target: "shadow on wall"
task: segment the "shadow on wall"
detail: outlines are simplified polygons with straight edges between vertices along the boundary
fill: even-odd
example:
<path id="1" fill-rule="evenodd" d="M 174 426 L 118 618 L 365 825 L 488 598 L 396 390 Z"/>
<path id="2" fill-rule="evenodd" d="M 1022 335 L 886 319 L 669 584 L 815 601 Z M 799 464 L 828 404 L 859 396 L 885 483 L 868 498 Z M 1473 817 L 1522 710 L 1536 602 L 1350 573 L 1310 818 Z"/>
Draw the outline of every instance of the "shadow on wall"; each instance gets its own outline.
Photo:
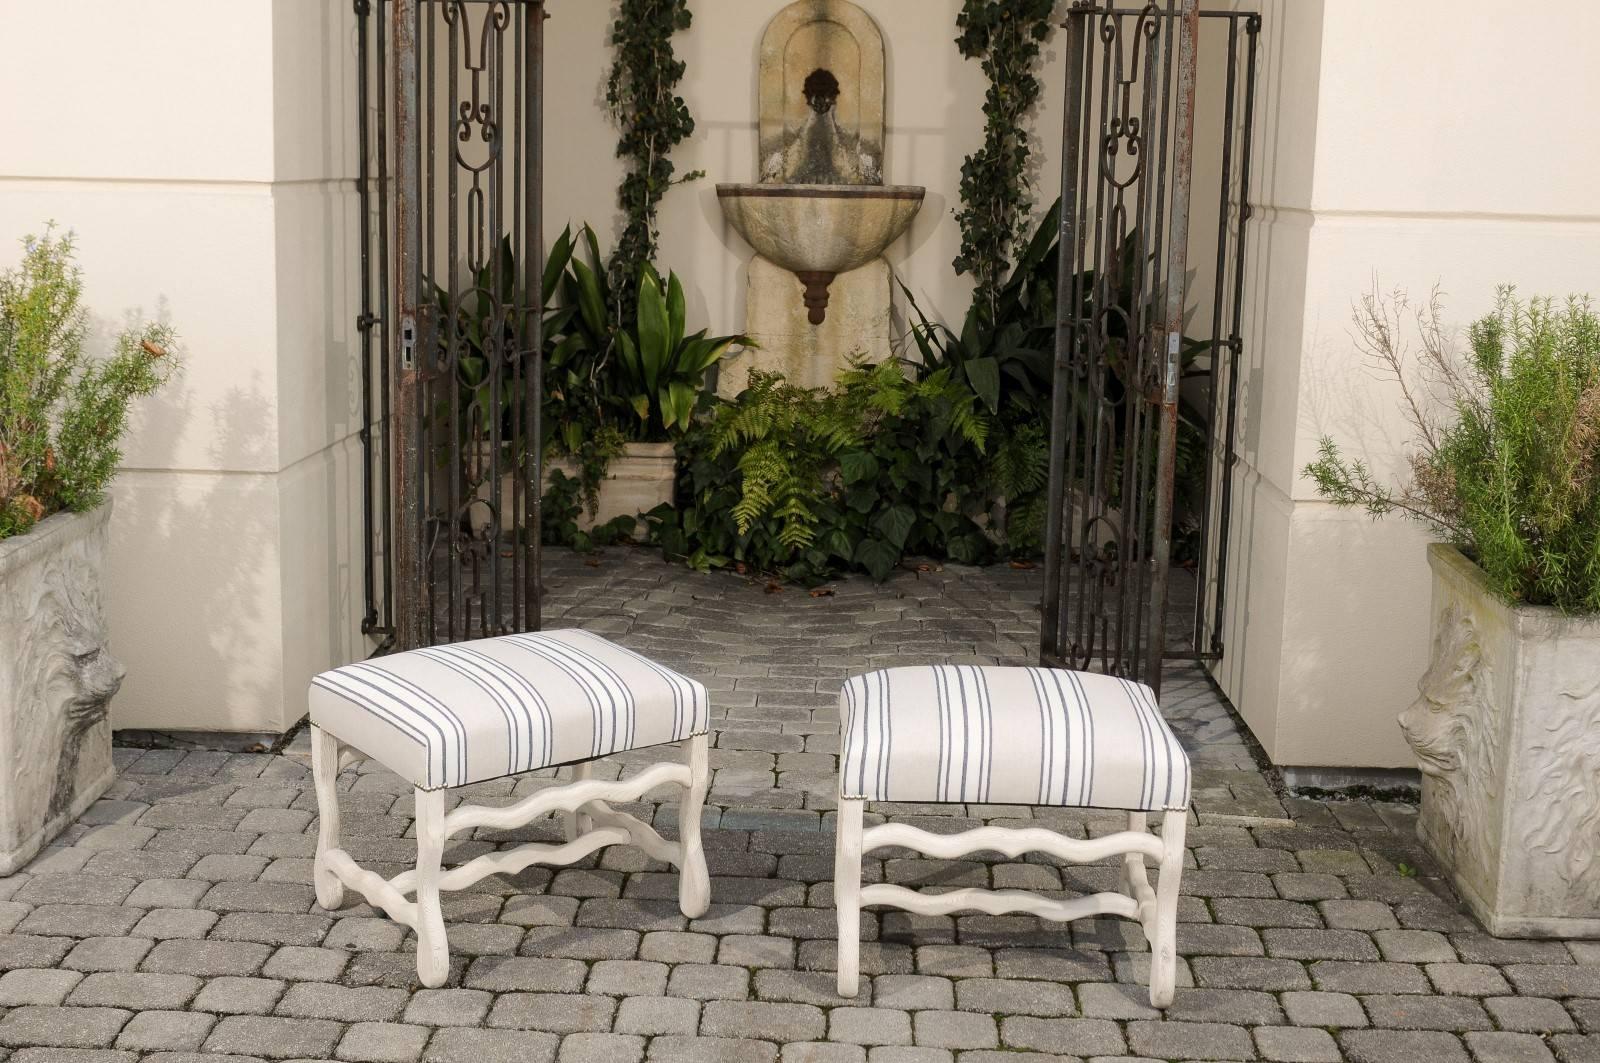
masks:
<path id="1" fill-rule="evenodd" d="M 265 474 L 210 471 L 220 465 L 271 468 L 273 407 L 256 382 L 231 389 L 212 407 L 208 470 L 184 472 L 174 443 L 200 406 L 181 375 L 134 414 L 134 430 L 142 432 L 151 468 L 125 470 L 117 479 L 107 572 L 121 602 L 109 637 L 113 651 L 128 663 L 128 676 L 113 710 L 114 727 L 127 717 L 131 700 L 141 720 L 162 720 L 167 726 L 212 728 L 261 719 L 261 707 L 280 700 L 276 657 L 263 661 L 263 647 L 276 644 L 276 530 L 269 522 L 275 503 L 272 477 Z M 207 714 L 190 722 L 173 712 L 184 706 Z M 187 362 L 223 354 L 185 349 Z M 224 705 L 208 704 L 221 693 Z"/>

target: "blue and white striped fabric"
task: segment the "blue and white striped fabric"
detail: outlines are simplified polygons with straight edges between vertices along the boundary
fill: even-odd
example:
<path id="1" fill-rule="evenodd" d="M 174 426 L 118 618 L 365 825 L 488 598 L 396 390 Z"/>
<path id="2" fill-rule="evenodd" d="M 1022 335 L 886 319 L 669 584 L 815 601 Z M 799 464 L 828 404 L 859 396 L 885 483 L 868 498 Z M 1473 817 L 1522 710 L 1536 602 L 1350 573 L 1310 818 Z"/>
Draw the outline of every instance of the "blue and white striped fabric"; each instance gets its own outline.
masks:
<path id="1" fill-rule="evenodd" d="M 570 629 L 506 636 L 409 651 L 333 669 L 313 678 L 310 695 L 311 721 L 426 790 L 459 786 L 507 775 L 680 740 L 708 732 L 709 706 L 704 686 L 588 631 Z"/>
<path id="2" fill-rule="evenodd" d="M 1043 668 L 949 665 L 887 669 L 849 678 L 841 691 L 842 752 L 841 797 L 910 802 L 960 802 L 1156 810 L 1186 810 L 1190 799 L 1189 760 L 1162 716 L 1152 691 L 1143 684 L 1107 675 Z"/>

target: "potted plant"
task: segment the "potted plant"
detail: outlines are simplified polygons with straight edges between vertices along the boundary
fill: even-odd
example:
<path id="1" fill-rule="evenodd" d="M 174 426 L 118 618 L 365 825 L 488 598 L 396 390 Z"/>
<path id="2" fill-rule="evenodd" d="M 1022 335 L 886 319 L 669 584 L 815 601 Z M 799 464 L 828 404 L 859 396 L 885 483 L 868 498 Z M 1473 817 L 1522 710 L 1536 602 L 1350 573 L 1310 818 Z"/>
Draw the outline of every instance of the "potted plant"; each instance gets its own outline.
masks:
<path id="1" fill-rule="evenodd" d="M 569 227 L 553 243 L 541 277 L 545 335 L 544 476 L 548 522 L 563 523 L 568 499 L 576 499 L 574 528 L 588 530 L 671 503 L 676 469 L 675 440 L 687 426 L 705 388 L 706 374 L 736 344 L 750 344 L 745 336 L 707 336 L 708 329 L 686 335 L 687 308 L 683 286 L 674 273 L 664 281 L 649 263 L 643 266 L 630 320 L 623 320 L 623 307 L 609 281 L 593 230 L 585 224 L 575 238 Z M 463 350 L 460 357 L 463 411 L 475 411 L 479 421 L 465 416 L 461 425 L 478 463 L 462 479 L 476 482 L 475 469 L 487 468 L 491 418 L 501 417 L 506 449 L 517 448 L 508 407 L 516 399 L 503 389 L 496 404 L 485 343 L 496 326 L 505 330 L 504 348 L 516 342 L 502 311 L 522 283 L 511 241 L 504 239 L 496 262 L 480 267 L 459 303 L 436 283 L 433 292 L 441 319 L 453 316 Z M 514 507 L 510 504 L 515 456 L 506 453 L 501 485 L 503 530 L 512 531 Z M 580 240 L 587 248 L 588 263 L 576 254 Z M 478 490 L 487 499 L 490 489 L 486 483 Z"/>
<path id="2" fill-rule="evenodd" d="M 12 873 L 102 794 L 114 776 L 108 708 L 124 673 L 106 646 L 99 579 L 111 506 L 104 492 L 120 461 L 119 446 L 132 399 L 154 392 L 173 371 L 172 334 L 164 325 L 148 324 L 122 331 L 109 358 L 93 359 L 85 351 L 89 328 L 71 235 L 57 237 L 48 228 L 43 238 L 27 238 L 21 266 L 0 274 L 0 647 L 0 758 L 7 774 L 0 788 L 0 876 Z"/>
<path id="3" fill-rule="evenodd" d="M 577 481 L 586 498 L 585 525 L 602 524 L 672 503 L 676 467 L 675 442 L 687 428 L 704 391 L 707 373 L 737 344 L 752 345 L 746 336 L 707 336 L 708 330 L 686 333 L 687 309 L 684 287 L 674 272 L 664 280 L 648 262 L 642 267 L 631 320 L 624 320 L 622 304 L 609 282 L 593 230 L 585 225 L 578 235 L 587 248 L 588 263 L 576 254 L 577 241 L 565 230 L 553 246 L 544 277 L 560 292 L 559 308 L 547 321 L 547 332 L 553 339 L 547 366 L 548 421 L 547 467 Z"/>
<path id="4" fill-rule="evenodd" d="M 1324 438 L 1320 458 L 1305 469 L 1323 495 L 1338 505 L 1365 507 L 1375 516 L 1398 512 L 1422 520 L 1445 540 L 1428 547 L 1433 578 L 1431 663 L 1419 684 L 1420 696 L 1399 718 L 1422 772 L 1421 838 L 1490 932 L 1502 936 L 1600 936 L 1600 324 L 1587 299 L 1520 301 L 1503 288 L 1494 312 L 1471 326 L 1467 356 L 1457 358 L 1440 323 L 1437 297 L 1416 316 L 1423 339 L 1421 357 L 1412 363 L 1399 336 L 1405 295 L 1367 297 L 1357 312 L 1359 342 L 1400 382 L 1408 418 L 1419 434 L 1407 485 L 1392 490 Z M 1429 394 L 1442 395 L 1451 416 L 1442 420 L 1429 413 Z"/>

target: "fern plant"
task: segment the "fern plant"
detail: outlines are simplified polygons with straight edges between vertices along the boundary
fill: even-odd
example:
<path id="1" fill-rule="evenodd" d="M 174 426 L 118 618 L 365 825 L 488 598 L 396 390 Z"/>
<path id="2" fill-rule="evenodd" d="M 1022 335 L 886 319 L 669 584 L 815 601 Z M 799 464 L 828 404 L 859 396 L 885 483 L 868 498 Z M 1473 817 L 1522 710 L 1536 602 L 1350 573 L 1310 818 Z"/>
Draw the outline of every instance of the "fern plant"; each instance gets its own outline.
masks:
<path id="1" fill-rule="evenodd" d="M 1406 414 L 1417 435 L 1408 481 L 1396 487 L 1383 483 L 1362 460 L 1346 457 L 1332 438 L 1322 438 L 1318 457 L 1303 470 L 1324 497 L 1338 506 L 1363 508 L 1375 517 L 1398 513 L 1420 521 L 1475 560 L 1496 592 L 1513 604 L 1544 605 L 1575 613 L 1600 613 L 1600 321 L 1587 298 L 1519 300 L 1511 287 L 1500 288 L 1494 311 L 1470 326 L 1466 356 L 1457 355 L 1442 324 L 1439 294 L 1412 315 L 1404 292 L 1368 294 L 1356 309 L 1357 343 L 1399 384 Z M 1422 347 L 1414 359 L 1404 339 L 1405 317 L 1414 317 Z M 1429 394 L 1443 394 L 1445 413 L 1441 417 Z"/>
<path id="2" fill-rule="evenodd" d="M 913 378 L 898 361 L 847 369 L 832 390 L 798 388 L 779 375 L 752 371 L 748 389 L 685 439 L 679 453 L 685 459 L 678 506 L 651 513 L 652 534 L 668 555 L 702 568 L 734 565 L 808 583 L 854 568 L 882 580 L 910 553 L 976 563 L 994 551 L 972 509 L 966 485 L 975 484 L 993 424 L 971 388 L 947 371 Z"/>
<path id="3" fill-rule="evenodd" d="M 40 237 L 27 237 L 20 266 L 0 274 L 0 539 L 26 532 L 32 525 L 55 511 L 87 511 L 100 503 L 121 459 L 120 446 L 132 400 L 157 391 L 176 368 L 175 335 L 165 324 L 147 323 L 133 326 L 118 334 L 110 357 L 98 360 L 87 353 L 88 317 L 82 302 L 83 278 L 74 261 L 73 235 L 56 236 L 52 226 Z"/>
<path id="4" fill-rule="evenodd" d="M 710 429 L 710 458 L 736 453 L 741 482 L 740 498 L 730 512 L 739 533 L 746 536 L 758 520 L 769 517 L 777 523 L 775 541 L 790 551 L 804 550 L 816 540 L 819 502 L 825 491 L 824 476 L 843 449 L 859 445 L 859 428 L 819 391 L 803 389 L 788 383 L 780 374 L 751 370 L 748 388 L 736 403 L 722 405 Z"/>

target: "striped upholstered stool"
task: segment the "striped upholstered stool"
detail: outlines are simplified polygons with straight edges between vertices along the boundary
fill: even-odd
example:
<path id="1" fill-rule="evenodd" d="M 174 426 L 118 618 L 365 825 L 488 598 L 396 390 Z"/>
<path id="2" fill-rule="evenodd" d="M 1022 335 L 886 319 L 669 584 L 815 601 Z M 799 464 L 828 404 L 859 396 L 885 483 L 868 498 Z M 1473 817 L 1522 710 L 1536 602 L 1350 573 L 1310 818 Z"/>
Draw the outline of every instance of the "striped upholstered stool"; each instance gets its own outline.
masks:
<path id="1" fill-rule="evenodd" d="M 1022 911 L 1058 921 L 1109 913 L 1139 920 L 1152 949 L 1150 993 L 1156 1007 L 1171 1004 L 1175 979 L 1175 923 L 1190 787 L 1189 760 L 1162 717 L 1148 686 L 1105 675 L 1038 668 L 935 666 L 893 668 L 850 678 L 841 691 L 842 748 L 835 885 L 838 931 L 838 990 L 853 997 L 858 990 L 860 907 L 879 904 L 931 915 L 972 909 L 990 914 Z M 944 859 L 995 850 L 1013 858 L 1030 850 L 1081 863 L 1122 855 L 1122 890 L 1062 900 L 1019 890 L 960 889 L 934 894 L 886 884 L 861 885 L 862 853 L 895 845 Z M 953 835 L 937 835 L 903 824 L 882 824 L 863 831 L 864 804 L 868 801 L 979 803 L 1122 809 L 1129 813 L 1127 830 L 1088 840 L 1072 839 L 1042 828 L 984 827 Z M 1147 831 L 1147 812 L 1164 812 L 1159 837 Z M 1154 890 L 1146 876 L 1146 856 L 1160 864 Z"/>
<path id="2" fill-rule="evenodd" d="M 313 876 L 318 900 L 325 909 L 338 908 L 347 885 L 416 933 L 418 976 L 427 987 L 442 985 L 450 971 L 447 942 L 439 891 L 464 888 L 492 873 L 513 874 L 533 864 L 567 865 L 604 846 L 629 842 L 679 869 L 679 907 L 690 918 L 704 914 L 709 904 L 709 881 L 700 839 L 700 815 L 708 784 L 708 701 L 704 686 L 587 631 L 559 630 L 414 650 L 334 669 L 314 678 L 310 694 L 314 778 L 321 821 Z M 368 756 L 416 787 L 417 867 L 388 880 L 359 866 L 339 844 L 338 770 Z M 532 843 L 480 856 L 447 871 L 440 864 L 448 837 L 475 828 L 512 829 L 557 810 L 566 813 L 566 843 L 557 845 Z M 507 807 L 460 806 L 446 813 L 445 790 L 570 762 L 576 765 L 574 783 L 542 789 Z M 631 801 L 668 782 L 687 790 L 679 808 L 679 842 L 668 842 L 648 825 L 607 805 L 606 801 Z M 591 761 L 616 752 L 682 742 L 684 763 L 659 763 L 621 782 L 589 778 Z"/>

